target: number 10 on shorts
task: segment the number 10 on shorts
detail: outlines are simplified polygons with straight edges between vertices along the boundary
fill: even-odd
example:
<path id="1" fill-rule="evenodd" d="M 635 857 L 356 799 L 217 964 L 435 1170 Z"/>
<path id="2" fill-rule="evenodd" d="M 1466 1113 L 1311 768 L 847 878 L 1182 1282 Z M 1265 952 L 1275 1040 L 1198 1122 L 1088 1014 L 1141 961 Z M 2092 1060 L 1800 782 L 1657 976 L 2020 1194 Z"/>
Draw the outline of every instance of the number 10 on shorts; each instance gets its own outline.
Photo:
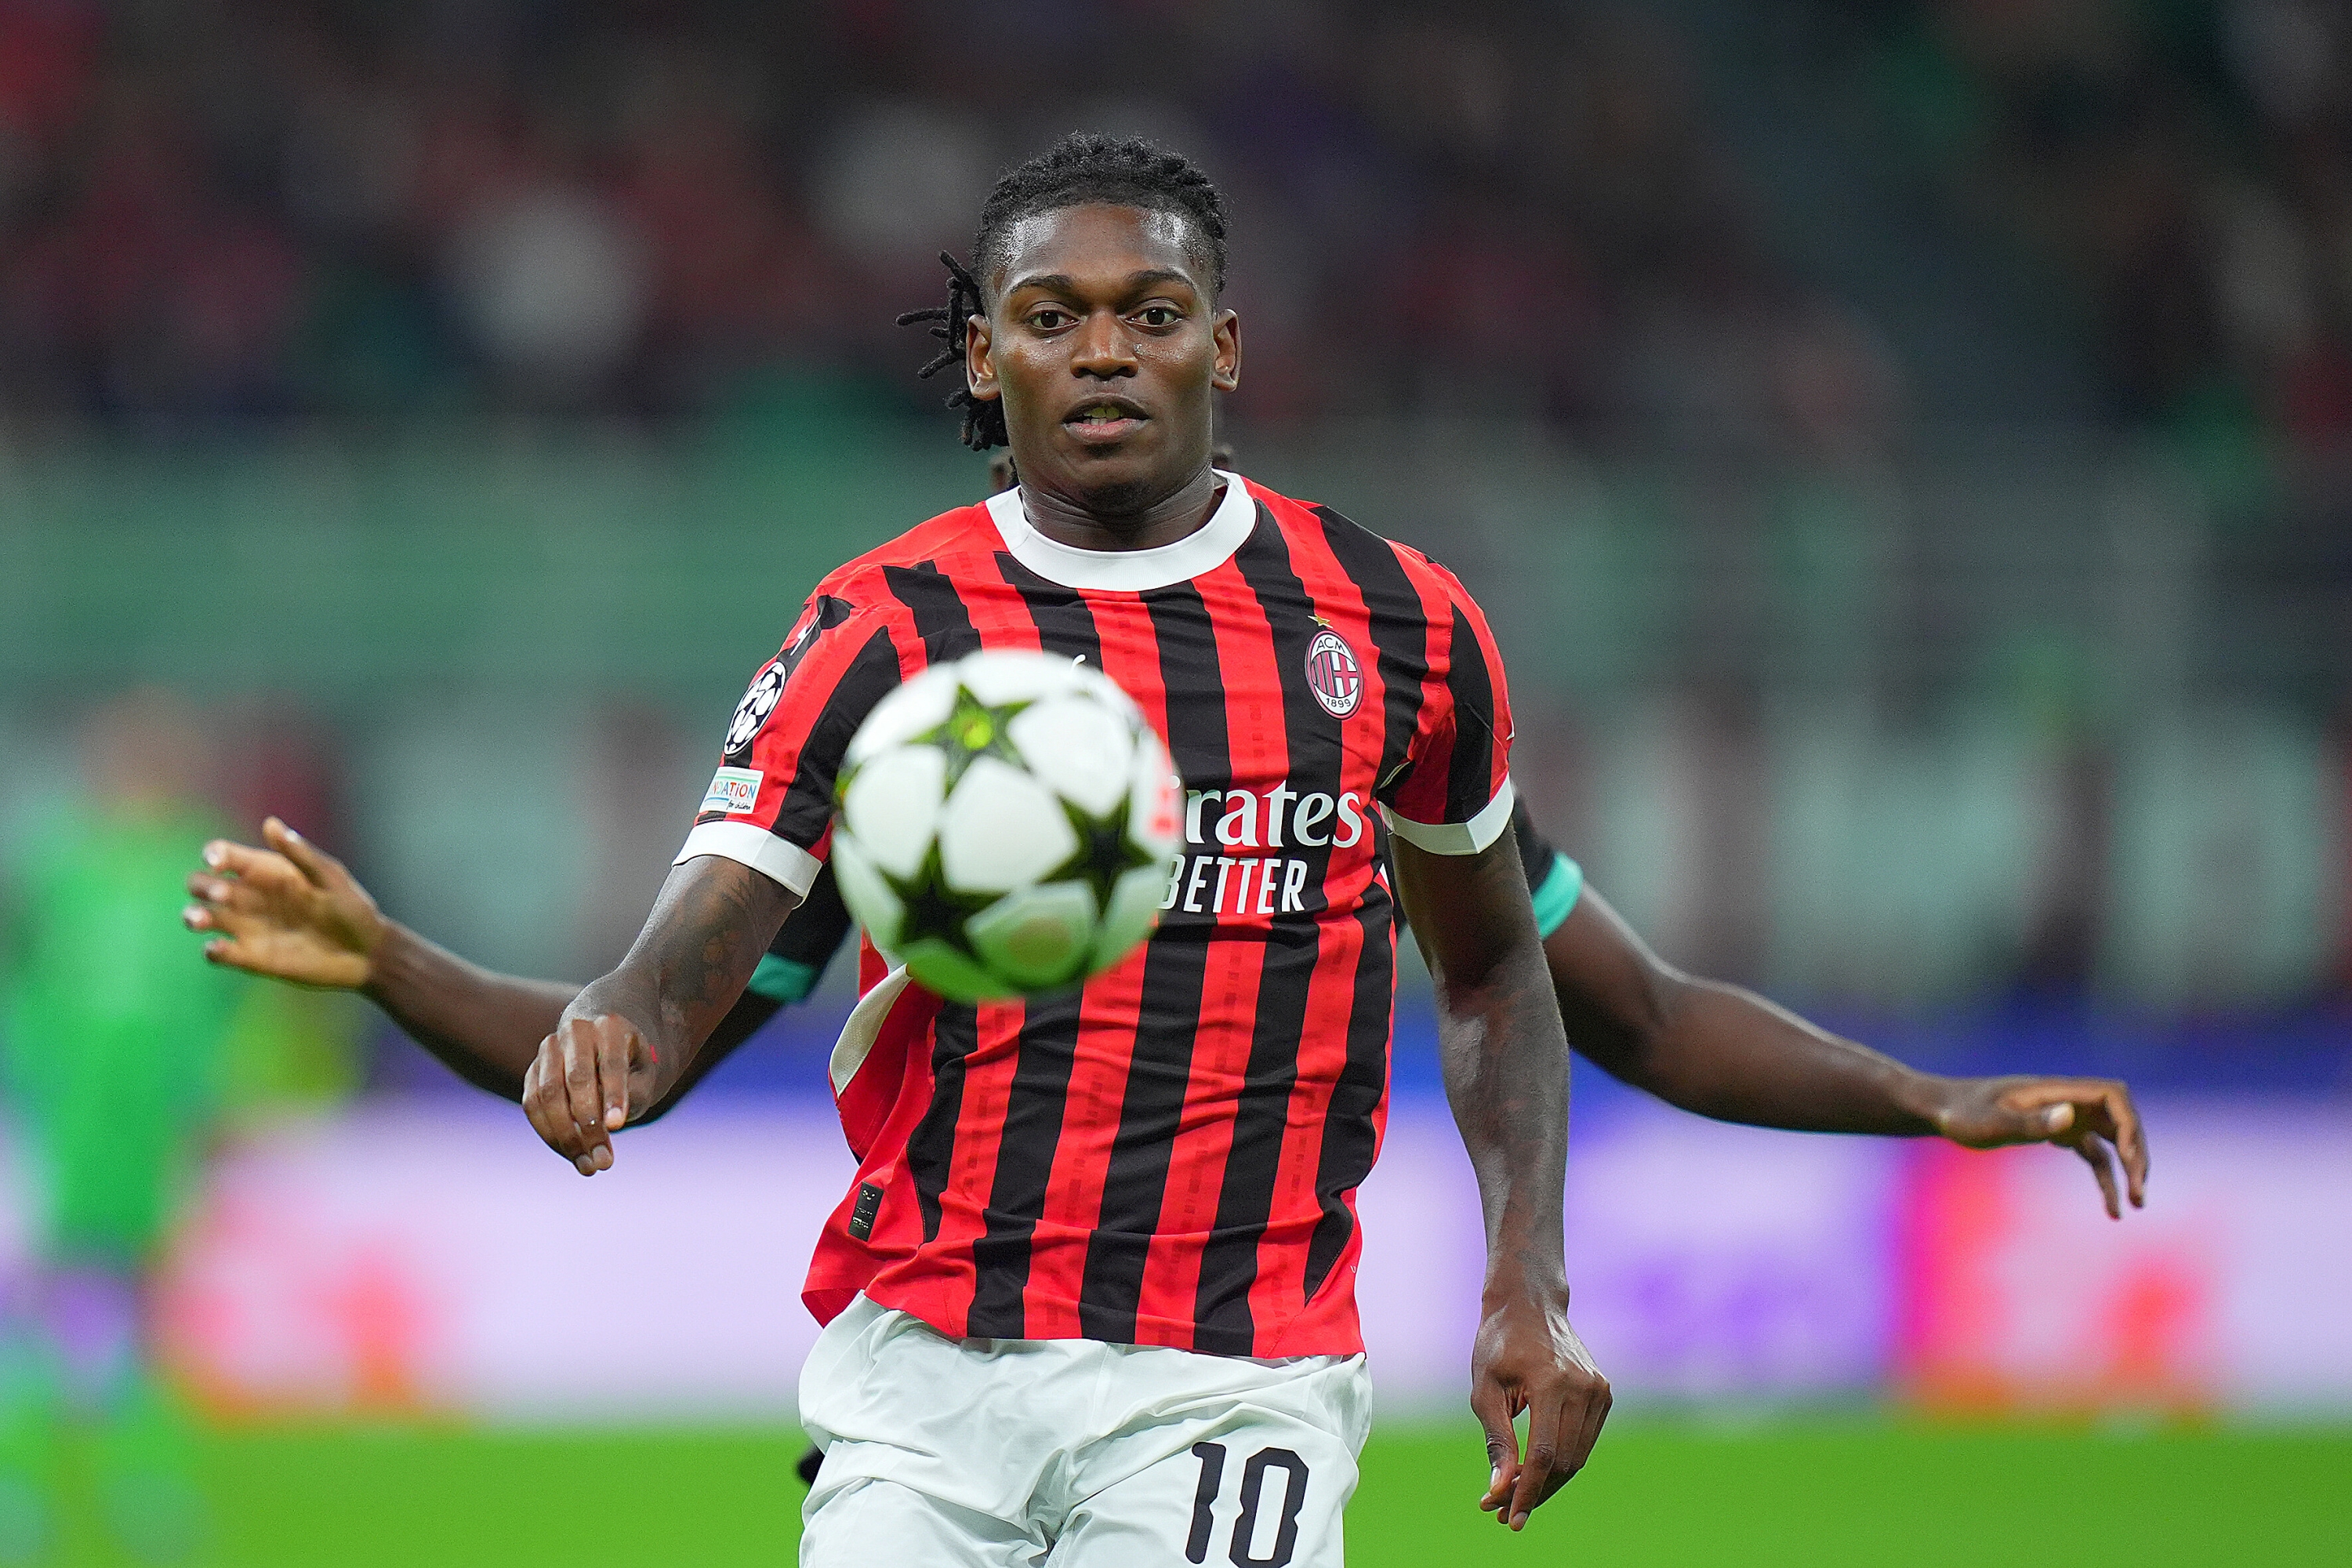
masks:
<path id="1" fill-rule="evenodd" d="M 1308 1474 L 1307 1463 L 1297 1453 L 1284 1447 L 1266 1447 L 1252 1455 L 1245 1463 L 1240 1483 L 1239 1511 L 1233 1527 L 1227 1559 L 1240 1568 L 1282 1568 L 1292 1561 L 1297 1540 L 1297 1520 L 1305 1500 Z M 1193 1445 L 1190 1452 L 1202 1463 L 1184 1553 L 1189 1563 L 1205 1563 L 1213 1532 L 1215 1507 L 1223 1486 L 1228 1451 L 1224 1444 L 1205 1441 Z M 1252 1555 L 1270 1471 L 1279 1471 L 1280 1498 L 1278 1520 L 1268 1556 Z"/>

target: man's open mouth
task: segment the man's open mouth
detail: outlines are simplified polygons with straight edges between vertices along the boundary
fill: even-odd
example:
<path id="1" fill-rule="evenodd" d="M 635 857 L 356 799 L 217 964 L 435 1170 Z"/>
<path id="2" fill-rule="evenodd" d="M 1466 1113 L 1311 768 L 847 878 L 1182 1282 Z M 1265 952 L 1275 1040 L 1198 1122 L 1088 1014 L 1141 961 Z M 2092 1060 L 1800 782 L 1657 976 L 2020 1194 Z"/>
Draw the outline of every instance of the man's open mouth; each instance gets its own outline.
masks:
<path id="1" fill-rule="evenodd" d="M 1065 416 L 1064 424 L 1082 437 L 1091 439 L 1111 439 L 1127 434 L 1149 417 L 1141 409 L 1123 400 L 1105 399 L 1078 406 Z"/>

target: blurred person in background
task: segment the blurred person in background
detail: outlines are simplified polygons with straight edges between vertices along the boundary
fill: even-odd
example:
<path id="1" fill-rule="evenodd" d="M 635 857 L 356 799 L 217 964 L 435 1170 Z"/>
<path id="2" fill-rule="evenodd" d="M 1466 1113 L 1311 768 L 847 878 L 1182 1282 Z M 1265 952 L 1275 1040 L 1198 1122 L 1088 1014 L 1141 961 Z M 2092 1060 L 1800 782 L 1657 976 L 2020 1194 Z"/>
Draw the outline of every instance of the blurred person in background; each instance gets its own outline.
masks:
<path id="1" fill-rule="evenodd" d="M 79 796 L 37 836 L 9 883 L 13 931 L 5 972 L 5 1085 L 33 1193 L 30 1258 L 0 1299 L 0 1562 L 28 1562 L 44 1553 L 56 1531 L 64 1426 L 91 1428 L 96 1487 L 105 1524 L 120 1543 L 145 1561 L 172 1561 L 194 1550 L 205 1525 L 184 1418 L 153 1368 L 152 1277 L 214 1121 L 224 1051 L 238 993 L 233 977 L 190 963 L 169 917 L 188 856 L 215 826 L 205 802 L 205 734 L 181 703 L 160 692 L 138 692 L 96 712 L 83 732 Z"/>

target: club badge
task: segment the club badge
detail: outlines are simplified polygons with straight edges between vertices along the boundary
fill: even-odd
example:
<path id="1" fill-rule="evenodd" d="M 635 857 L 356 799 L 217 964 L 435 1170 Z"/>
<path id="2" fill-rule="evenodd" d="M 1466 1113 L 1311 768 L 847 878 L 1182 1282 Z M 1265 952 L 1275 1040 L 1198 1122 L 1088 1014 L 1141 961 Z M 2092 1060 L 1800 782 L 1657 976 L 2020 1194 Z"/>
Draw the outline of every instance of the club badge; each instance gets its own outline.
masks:
<path id="1" fill-rule="evenodd" d="M 1311 640 L 1306 662 L 1307 681 L 1320 705 L 1334 717 L 1344 719 L 1354 713 L 1360 703 L 1365 683 L 1362 669 L 1352 649 L 1337 632 L 1326 626 Z"/>

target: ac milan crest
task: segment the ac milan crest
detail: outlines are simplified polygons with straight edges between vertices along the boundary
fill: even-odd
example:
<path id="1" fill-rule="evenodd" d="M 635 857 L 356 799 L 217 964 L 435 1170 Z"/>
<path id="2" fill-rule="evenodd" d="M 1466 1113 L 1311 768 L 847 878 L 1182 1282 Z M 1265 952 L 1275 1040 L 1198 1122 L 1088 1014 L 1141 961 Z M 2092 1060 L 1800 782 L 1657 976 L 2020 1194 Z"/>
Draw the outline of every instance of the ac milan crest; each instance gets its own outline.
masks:
<path id="1" fill-rule="evenodd" d="M 1310 644 L 1306 663 L 1307 680 L 1320 705 L 1334 717 L 1344 719 L 1355 712 L 1363 694 L 1364 678 L 1360 666 L 1351 648 L 1339 634 L 1327 627 L 1319 631 Z"/>

